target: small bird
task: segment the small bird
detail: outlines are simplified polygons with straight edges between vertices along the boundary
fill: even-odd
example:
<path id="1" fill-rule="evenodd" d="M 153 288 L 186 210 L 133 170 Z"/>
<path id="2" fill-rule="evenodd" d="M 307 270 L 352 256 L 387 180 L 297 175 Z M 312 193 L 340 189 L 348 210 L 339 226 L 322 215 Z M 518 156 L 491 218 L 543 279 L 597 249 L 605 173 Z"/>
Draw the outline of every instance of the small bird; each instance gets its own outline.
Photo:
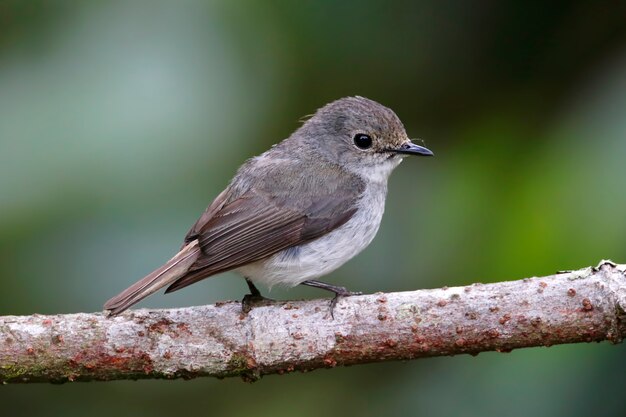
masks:
<path id="1" fill-rule="evenodd" d="M 383 215 L 389 175 L 407 155 L 433 156 L 429 149 L 411 142 L 401 121 L 392 110 L 372 100 L 358 96 L 339 99 L 322 107 L 289 137 L 259 156 L 250 159 L 242 165 L 226 189 L 219 194 L 189 231 L 179 252 L 165 264 L 108 301 L 104 306 L 110 315 L 116 315 L 167 285 L 169 293 L 221 272 L 234 270 L 245 278 L 251 293 L 244 298 L 244 306 L 263 298 L 255 284 L 294 286 L 301 284 L 332 291 L 335 295 L 331 303 L 331 314 L 339 297 L 358 294 L 341 287 L 314 280 L 338 268 L 368 246 L 377 232 Z"/>

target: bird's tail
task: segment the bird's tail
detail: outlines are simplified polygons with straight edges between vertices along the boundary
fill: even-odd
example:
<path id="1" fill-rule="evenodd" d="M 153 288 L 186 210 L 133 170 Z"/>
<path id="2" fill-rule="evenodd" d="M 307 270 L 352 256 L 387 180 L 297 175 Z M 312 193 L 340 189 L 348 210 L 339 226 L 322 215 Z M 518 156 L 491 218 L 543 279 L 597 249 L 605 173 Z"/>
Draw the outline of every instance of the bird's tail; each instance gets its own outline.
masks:
<path id="1" fill-rule="evenodd" d="M 175 281 L 186 274 L 191 266 L 197 259 L 200 253 L 200 249 L 198 245 L 198 241 L 194 240 L 185 246 L 171 259 L 165 264 L 105 303 L 104 309 L 108 310 L 110 315 L 117 315 L 146 297 Z"/>

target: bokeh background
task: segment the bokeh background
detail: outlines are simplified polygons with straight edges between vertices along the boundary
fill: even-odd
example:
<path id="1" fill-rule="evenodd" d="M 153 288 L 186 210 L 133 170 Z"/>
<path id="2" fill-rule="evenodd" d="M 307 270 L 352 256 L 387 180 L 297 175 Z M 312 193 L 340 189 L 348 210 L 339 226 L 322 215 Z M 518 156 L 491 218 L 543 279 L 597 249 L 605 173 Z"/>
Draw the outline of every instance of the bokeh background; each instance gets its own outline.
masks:
<path id="1" fill-rule="evenodd" d="M 328 277 L 329 281 L 367 292 L 396 291 L 513 279 L 593 265 L 604 258 L 626 263 L 626 8 L 623 2 L 292 1 L 147 1 L 141 2 L 0 1 L 0 314 L 64 313 L 100 310 L 104 301 L 171 257 L 187 230 L 245 160 L 290 135 L 301 118 L 327 102 L 346 95 L 364 95 L 395 109 L 412 137 L 421 138 L 437 157 L 407 161 L 392 175 L 385 218 L 377 238 L 365 252 Z M 10 386 L 0 387 L 1 414 L 9 416 L 263 415 L 280 416 L 350 415 L 499 416 L 623 416 L 626 405 L 626 347 L 606 344 L 585 344 L 396 363 L 388 363 L 269 377 L 251 386 L 238 380 L 153 381 Z M 144 307 L 186 306 L 242 297 L 246 286 L 228 272 L 169 296 L 156 295 L 140 304 Z M 315 289 L 275 290 L 270 295 L 279 299 L 327 296 Z"/>

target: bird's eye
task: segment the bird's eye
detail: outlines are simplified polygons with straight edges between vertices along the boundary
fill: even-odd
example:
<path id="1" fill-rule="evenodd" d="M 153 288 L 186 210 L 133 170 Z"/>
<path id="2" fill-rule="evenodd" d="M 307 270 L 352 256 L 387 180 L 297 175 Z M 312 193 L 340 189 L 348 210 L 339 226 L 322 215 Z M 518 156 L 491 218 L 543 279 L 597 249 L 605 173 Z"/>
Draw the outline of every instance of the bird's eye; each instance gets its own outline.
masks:
<path id="1" fill-rule="evenodd" d="M 363 149 L 367 149 L 371 147 L 372 145 L 372 140 L 370 136 L 365 134 L 360 133 L 355 135 L 353 139 L 354 143 L 358 148 Z"/>

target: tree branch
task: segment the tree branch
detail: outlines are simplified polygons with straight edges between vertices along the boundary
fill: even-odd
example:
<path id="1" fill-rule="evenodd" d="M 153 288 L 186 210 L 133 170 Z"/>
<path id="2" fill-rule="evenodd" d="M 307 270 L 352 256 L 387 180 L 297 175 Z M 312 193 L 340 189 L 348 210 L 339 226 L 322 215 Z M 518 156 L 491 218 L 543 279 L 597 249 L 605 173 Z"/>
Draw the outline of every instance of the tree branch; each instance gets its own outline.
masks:
<path id="1" fill-rule="evenodd" d="M 239 302 L 226 302 L 205 306 L 166 310 L 137 310 L 109 319 L 101 313 L 88 314 L 13 316 L 0 317 L 0 383 L 48 382 L 212 376 L 219 377 L 241 376 L 246 380 L 256 380 L 263 375 L 375 362 L 488 351 L 507 351 L 524 347 L 607 340 L 618 344 L 626 334 L 626 266 L 603 261 L 599 266 L 545 277 L 483 285 L 358 296 L 341 299 L 336 307 L 334 320 L 329 314 L 328 300 L 279 302 L 254 308 L 249 314 L 243 314 Z"/>

